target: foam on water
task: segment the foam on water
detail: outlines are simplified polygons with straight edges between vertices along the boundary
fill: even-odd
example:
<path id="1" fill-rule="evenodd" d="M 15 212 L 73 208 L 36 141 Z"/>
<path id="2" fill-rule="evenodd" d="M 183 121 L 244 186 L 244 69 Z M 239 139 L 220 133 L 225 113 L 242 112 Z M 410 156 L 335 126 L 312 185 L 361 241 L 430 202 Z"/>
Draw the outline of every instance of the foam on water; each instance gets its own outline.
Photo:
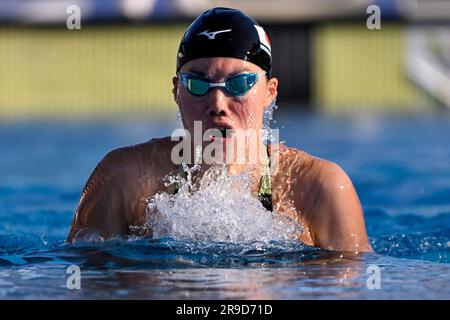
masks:
<path id="1" fill-rule="evenodd" d="M 181 182 L 181 189 L 175 195 L 162 192 L 157 194 L 149 200 L 148 211 L 148 219 L 145 227 L 152 229 L 153 238 L 169 237 L 179 240 L 189 240 L 205 242 L 221 242 L 246 243 L 256 241 L 266 242 L 275 241 L 293 241 L 299 237 L 303 229 L 300 224 L 288 216 L 266 210 L 257 197 L 252 194 L 252 179 L 244 174 L 230 176 L 225 166 L 214 166 L 207 170 L 198 185 L 194 187 L 190 180 L 191 170 L 187 170 L 188 180 L 168 178 L 172 182 L 176 180 Z"/>

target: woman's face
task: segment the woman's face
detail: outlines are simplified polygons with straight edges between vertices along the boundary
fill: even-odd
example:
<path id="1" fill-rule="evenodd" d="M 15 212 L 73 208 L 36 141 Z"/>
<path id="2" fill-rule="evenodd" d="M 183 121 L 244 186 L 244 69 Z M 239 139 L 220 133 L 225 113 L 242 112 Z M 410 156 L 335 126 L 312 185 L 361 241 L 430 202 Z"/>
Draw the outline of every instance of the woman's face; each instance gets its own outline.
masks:
<path id="1" fill-rule="evenodd" d="M 234 135 L 233 131 L 240 129 L 245 132 L 249 129 L 258 130 L 262 128 L 263 114 L 266 107 L 270 105 L 277 95 L 277 86 L 278 82 L 276 78 L 268 80 L 263 71 L 260 67 L 250 62 L 238 59 L 225 57 L 213 57 L 209 58 L 200 58 L 188 62 L 180 69 L 180 73 L 187 73 L 199 76 L 213 82 L 222 82 L 234 75 L 245 73 L 258 73 L 259 78 L 256 84 L 243 96 L 232 96 L 223 88 L 212 88 L 205 96 L 195 96 L 189 93 L 186 88 L 182 85 L 177 77 L 173 77 L 173 90 L 174 98 L 179 107 L 184 127 L 192 136 L 194 132 L 194 121 L 202 121 L 202 135 L 208 129 L 216 128 L 220 130 L 224 128 L 233 130 L 226 130 L 231 134 L 221 139 L 225 143 L 230 141 Z"/>

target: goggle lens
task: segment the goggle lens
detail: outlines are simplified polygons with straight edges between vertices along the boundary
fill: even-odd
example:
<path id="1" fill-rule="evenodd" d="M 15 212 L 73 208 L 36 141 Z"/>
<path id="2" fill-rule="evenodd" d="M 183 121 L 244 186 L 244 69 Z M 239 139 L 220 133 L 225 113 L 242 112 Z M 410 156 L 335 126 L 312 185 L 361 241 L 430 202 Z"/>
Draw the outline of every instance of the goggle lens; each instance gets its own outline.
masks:
<path id="1" fill-rule="evenodd" d="M 224 87 L 228 93 L 232 96 L 241 96 L 246 94 L 255 84 L 258 80 L 258 73 L 246 73 L 231 77 L 224 82 L 214 83 L 194 76 L 189 74 L 181 74 L 181 83 L 185 86 L 189 93 L 196 96 L 202 96 L 206 95 L 209 90 L 214 87 Z"/>

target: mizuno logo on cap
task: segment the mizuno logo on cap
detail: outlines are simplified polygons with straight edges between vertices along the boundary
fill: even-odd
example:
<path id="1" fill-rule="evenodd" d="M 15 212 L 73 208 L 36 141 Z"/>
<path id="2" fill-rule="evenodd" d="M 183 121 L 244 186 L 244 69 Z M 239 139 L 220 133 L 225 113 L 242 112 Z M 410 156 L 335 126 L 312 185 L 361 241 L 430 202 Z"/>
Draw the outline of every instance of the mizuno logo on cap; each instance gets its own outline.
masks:
<path id="1" fill-rule="evenodd" d="M 207 30 L 197 34 L 198 35 L 203 35 L 207 36 L 209 40 L 210 40 L 214 39 L 217 34 L 222 33 L 229 32 L 233 29 L 225 29 L 227 30 L 222 30 L 211 32 L 207 32 L 210 30 Z"/>

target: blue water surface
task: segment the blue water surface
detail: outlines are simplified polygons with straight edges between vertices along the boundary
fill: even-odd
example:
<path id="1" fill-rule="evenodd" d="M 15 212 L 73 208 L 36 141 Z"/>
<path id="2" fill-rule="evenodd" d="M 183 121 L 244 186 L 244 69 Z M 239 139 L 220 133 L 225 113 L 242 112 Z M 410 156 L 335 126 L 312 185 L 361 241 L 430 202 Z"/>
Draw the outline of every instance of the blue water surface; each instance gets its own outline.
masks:
<path id="1" fill-rule="evenodd" d="M 148 120 L 0 122 L 0 299 L 112 299 L 116 298 L 155 299 L 442 299 L 450 299 L 450 118 L 448 114 L 402 117 L 367 117 L 335 118 L 291 112 L 277 115 L 274 126 L 280 128 L 280 137 L 289 145 L 340 164 L 353 180 L 364 208 L 367 230 L 375 253 L 357 255 L 345 252 L 332 252 L 294 243 L 198 243 L 165 239 L 127 241 L 123 240 L 68 245 L 64 243 L 84 183 L 96 164 L 106 152 L 116 147 L 141 142 L 153 137 L 168 135 L 179 123 Z M 75 264 L 81 268 L 81 290 L 68 290 L 66 268 Z M 379 290 L 370 285 L 374 266 L 380 272 L 381 280 Z"/>

